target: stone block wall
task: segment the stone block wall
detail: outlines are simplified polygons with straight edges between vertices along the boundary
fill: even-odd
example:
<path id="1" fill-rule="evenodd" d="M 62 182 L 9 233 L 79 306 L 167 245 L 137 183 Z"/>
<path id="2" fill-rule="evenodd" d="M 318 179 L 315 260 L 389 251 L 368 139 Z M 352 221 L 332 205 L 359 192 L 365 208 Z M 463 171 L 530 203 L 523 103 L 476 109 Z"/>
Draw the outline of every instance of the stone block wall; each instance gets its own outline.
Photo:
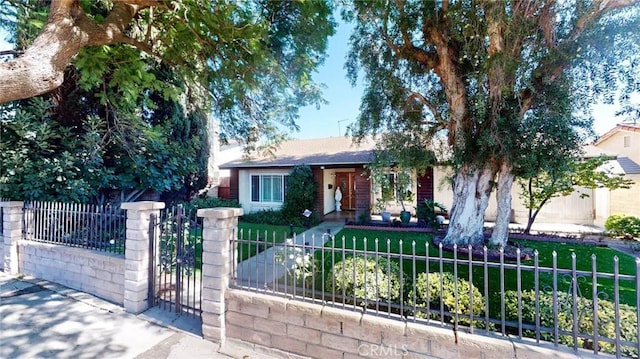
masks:
<path id="1" fill-rule="evenodd" d="M 516 340 L 497 336 L 487 336 L 459 331 L 455 333 L 450 329 L 403 321 L 317 304 L 233 289 L 228 289 L 225 295 L 227 304 L 226 321 L 226 335 L 228 340 L 249 342 L 253 344 L 253 349 L 270 355 L 291 358 L 340 358 L 345 359 L 368 358 L 514 358 L 597 358 L 592 354 L 583 351 L 579 354 L 573 353 L 567 348 Z"/>
<path id="2" fill-rule="evenodd" d="M 100 252 L 85 249 L 23 240 L 17 242 L 19 256 L 18 265 L 19 273 L 47 280 L 97 296 L 123 306 L 124 298 L 124 279 L 125 267 L 124 256 L 110 253 Z"/>

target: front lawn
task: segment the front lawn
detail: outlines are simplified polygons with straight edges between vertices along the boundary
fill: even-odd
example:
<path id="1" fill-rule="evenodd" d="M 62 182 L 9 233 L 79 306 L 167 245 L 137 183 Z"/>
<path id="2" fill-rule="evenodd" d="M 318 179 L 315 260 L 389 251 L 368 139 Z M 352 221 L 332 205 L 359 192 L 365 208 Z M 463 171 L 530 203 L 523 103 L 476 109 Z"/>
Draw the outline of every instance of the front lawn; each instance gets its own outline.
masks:
<path id="1" fill-rule="evenodd" d="M 551 272 L 541 268 L 553 268 L 553 251 L 556 251 L 557 269 L 572 269 L 572 255 L 575 255 L 579 286 L 578 295 L 590 299 L 592 298 L 592 281 L 590 274 L 592 267 L 592 254 L 596 259 L 598 273 L 614 273 L 614 257 L 618 257 L 620 275 L 636 275 L 636 266 L 634 258 L 609 248 L 566 242 L 548 242 L 529 240 L 517 240 L 523 247 L 538 251 L 539 285 L 539 291 L 551 291 L 553 287 L 553 277 Z M 366 251 L 378 251 L 383 256 L 389 253 L 402 253 L 407 256 L 414 255 L 424 257 L 428 247 L 429 265 L 429 272 L 436 272 L 440 271 L 439 249 L 430 243 L 433 235 L 429 233 L 382 231 L 354 229 L 345 229 L 337 233 L 333 248 L 353 249 L 364 250 L 366 237 Z M 511 268 L 515 262 L 510 262 L 504 269 L 504 275 L 500 275 L 501 268 L 490 266 L 487 271 L 488 275 L 487 280 L 491 311 L 498 309 L 502 289 L 501 278 L 504 278 L 504 291 L 517 290 L 517 270 Z M 521 290 L 535 290 L 534 258 L 521 261 L 520 279 Z M 636 306 L 636 295 L 634 280 L 619 280 L 620 303 Z M 614 278 L 597 278 L 597 289 L 600 299 L 614 300 Z M 484 293 L 484 268 L 480 259 L 474 259 L 472 269 L 472 281 L 477 288 Z M 467 255 L 458 255 L 457 273 L 459 278 L 469 280 L 469 263 Z M 571 292 L 571 275 L 558 275 L 557 288 L 559 292 Z M 403 264 L 403 271 L 408 278 L 414 278 L 412 259 L 404 259 Z M 426 264 L 424 259 L 415 262 L 415 275 L 425 271 Z M 443 272 L 454 272 L 453 263 L 442 263 Z M 443 251 L 442 258 L 453 258 L 453 253 Z M 580 275 L 580 271 L 590 272 Z M 330 241 L 326 246 L 332 246 Z"/>
<path id="2" fill-rule="evenodd" d="M 283 242 L 290 237 L 291 228 L 288 226 L 259 224 L 239 221 L 238 226 L 238 233 L 237 237 L 241 242 L 238 246 L 238 263 L 256 254 L 259 250 L 263 250 L 270 247 L 275 244 Z M 293 230 L 295 234 L 304 232 L 306 228 L 293 226 Z"/>

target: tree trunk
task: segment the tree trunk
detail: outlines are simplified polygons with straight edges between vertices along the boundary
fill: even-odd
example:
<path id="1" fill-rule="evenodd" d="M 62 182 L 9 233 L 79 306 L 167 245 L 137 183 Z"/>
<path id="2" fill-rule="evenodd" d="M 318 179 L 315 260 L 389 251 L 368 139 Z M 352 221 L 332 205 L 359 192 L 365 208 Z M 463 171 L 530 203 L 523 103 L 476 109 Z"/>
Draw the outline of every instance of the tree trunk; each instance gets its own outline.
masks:
<path id="1" fill-rule="evenodd" d="M 485 211 L 488 205 L 489 197 L 492 187 L 492 181 L 495 175 L 496 171 L 491 168 L 475 169 L 466 164 L 455 176 L 453 182 L 453 202 L 450 217 L 449 229 L 443 243 L 449 244 L 468 245 L 482 245 L 484 242 L 484 217 Z"/>
<path id="2" fill-rule="evenodd" d="M 495 225 L 489 244 L 497 246 L 506 244 L 508 237 L 508 226 L 510 221 L 511 211 L 511 191 L 515 176 L 512 174 L 512 166 L 508 163 L 503 163 L 498 174 L 497 191 L 496 197 L 497 201 L 497 213 Z"/>

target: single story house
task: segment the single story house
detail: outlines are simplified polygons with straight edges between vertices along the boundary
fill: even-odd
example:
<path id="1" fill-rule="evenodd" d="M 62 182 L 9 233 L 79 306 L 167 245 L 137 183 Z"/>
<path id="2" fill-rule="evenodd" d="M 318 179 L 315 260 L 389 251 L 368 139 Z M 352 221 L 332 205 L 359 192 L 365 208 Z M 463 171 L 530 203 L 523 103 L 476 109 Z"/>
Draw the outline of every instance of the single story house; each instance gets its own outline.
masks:
<path id="1" fill-rule="evenodd" d="M 288 141 L 281 144 L 274 153 L 254 157 L 247 160 L 237 159 L 221 165 L 220 169 L 229 171 L 229 198 L 238 200 L 246 213 L 267 209 L 279 209 L 284 201 L 286 178 L 292 167 L 304 164 L 310 166 L 319 189 L 315 207 L 311 210 L 323 216 L 337 211 L 335 197 L 337 187 L 341 190 L 340 210 L 354 213 L 355 220 L 364 214 L 377 213 L 375 205 L 380 193 L 371 182 L 369 171 L 366 166 L 372 161 L 375 143 L 371 138 L 356 145 L 351 137 L 332 137 L 326 138 Z M 569 195 L 554 198 L 545 205 L 536 218 L 537 222 L 567 223 L 602 226 L 609 215 L 618 213 L 640 216 L 640 140 L 640 124 L 620 124 L 602 136 L 592 145 L 585 146 L 585 156 L 609 155 L 615 158 L 606 164 L 612 172 L 622 174 L 636 182 L 631 188 L 614 190 L 584 188 Z M 415 215 L 416 204 L 426 199 L 433 200 L 450 209 L 452 204 L 451 175 L 449 168 L 437 166 L 428 169 L 424 175 L 414 180 L 412 191 L 415 195 L 408 209 Z M 528 211 L 520 197 L 520 186 L 515 182 L 512 191 L 512 222 L 527 224 Z M 497 211 L 494 191 L 485 215 L 487 221 L 494 221 Z M 401 210 L 398 204 L 386 209 L 396 214 Z M 585 193 L 589 197 L 582 197 L 580 193 Z"/>
<path id="2" fill-rule="evenodd" d="M 367 165 L 372 161 L 375 142 L 371 139 L 366 139 L 358 144 L 353 144 L 353 138 L 343 136 L 315 139 L 292 140 L 280 144 L 273 153 L 256 156 L 248 159 L 240 159 L 223 164 L 219 167 L 230 171 L 230 198 L 238 200 L 246 213 L 269 209 L 278 209 L 283 205 L 286 182 L 286 177 L 295 165 L 308 165 L 312 170 L 318 189 L 315 207 L 311 210 L 324 216 L 337 210 L 353 212 L 356 219 L 363 215 L 370 215 L 378 195 L 372 185 Z M 413 192 L 416 196 L 410 205 L 413 210 L 417 202 L 426 199 L 433 199 L 433 173 L 431 169 L 415 181 Z M 341 197 L 338 207 L 335 198 L 339 187 Z"/>

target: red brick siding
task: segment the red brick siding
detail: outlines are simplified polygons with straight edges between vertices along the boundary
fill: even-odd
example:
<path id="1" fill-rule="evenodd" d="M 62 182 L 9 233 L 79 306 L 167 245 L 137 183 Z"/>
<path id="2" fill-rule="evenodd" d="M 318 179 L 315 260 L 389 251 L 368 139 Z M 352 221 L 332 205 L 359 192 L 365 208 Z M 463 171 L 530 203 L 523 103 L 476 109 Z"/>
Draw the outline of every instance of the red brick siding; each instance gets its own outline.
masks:
<path id="1" fill-rule="evenodd" d="M 354 179 L 355 183 L 356 190 L 355 197 L 355 215 L 357 221 L 361 214 L 369 215 L 371 210 L 371 191 L 370 182 L 368 178 L 368 171 L 362 167 L 356 169 L 356 174 Z"/>
<path id="2" fill-rule="evenodd" d="M 422 203 L 426 199 L 433 200 L 434 198 L 433 170 L 430 166 L 426 171 L 424 175 L 418 177 L 418 181 L 417 195 L 416 199 L 418 204 Z"/>

